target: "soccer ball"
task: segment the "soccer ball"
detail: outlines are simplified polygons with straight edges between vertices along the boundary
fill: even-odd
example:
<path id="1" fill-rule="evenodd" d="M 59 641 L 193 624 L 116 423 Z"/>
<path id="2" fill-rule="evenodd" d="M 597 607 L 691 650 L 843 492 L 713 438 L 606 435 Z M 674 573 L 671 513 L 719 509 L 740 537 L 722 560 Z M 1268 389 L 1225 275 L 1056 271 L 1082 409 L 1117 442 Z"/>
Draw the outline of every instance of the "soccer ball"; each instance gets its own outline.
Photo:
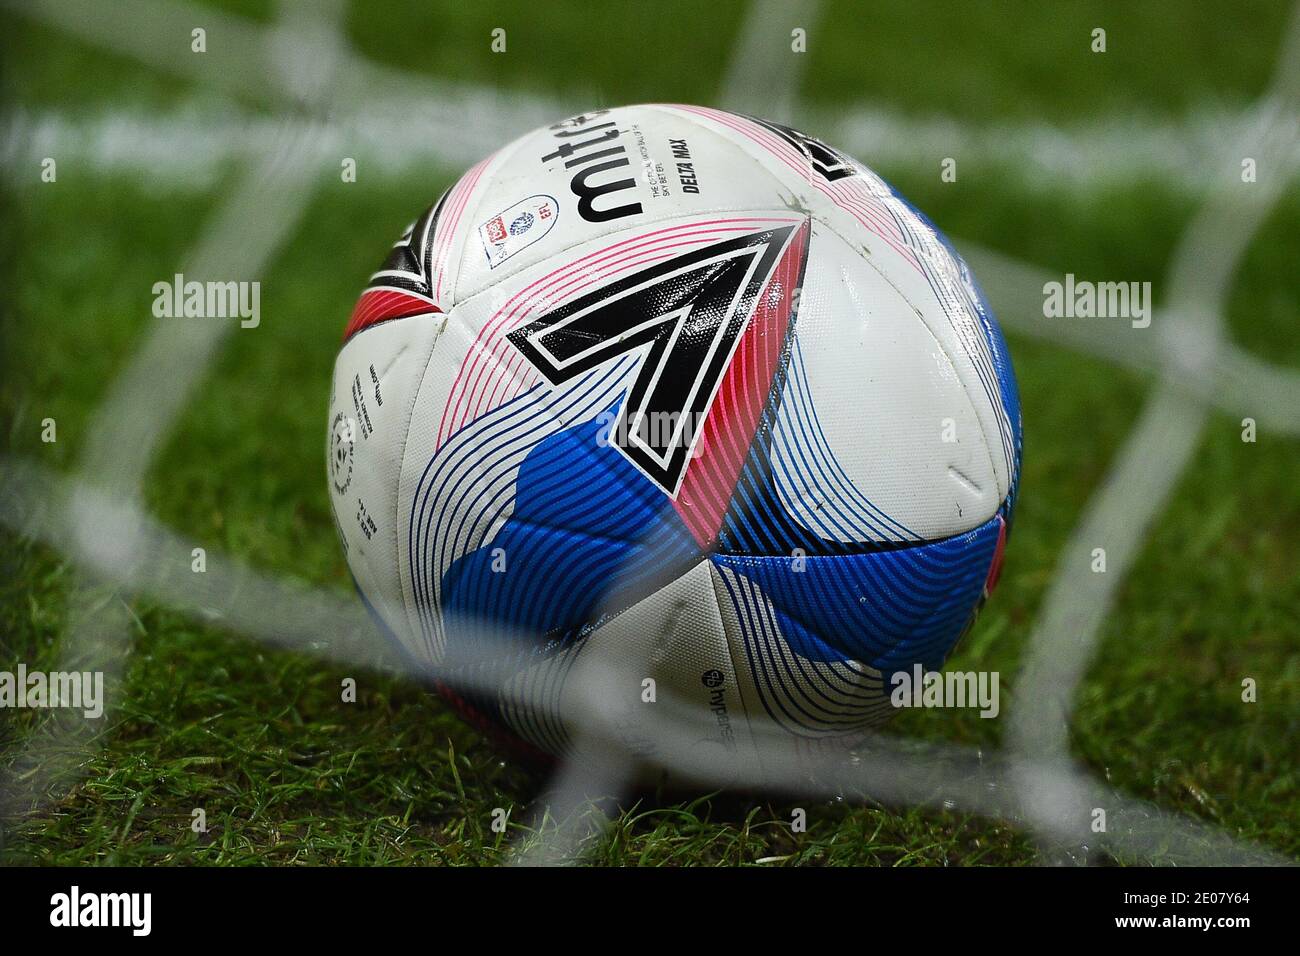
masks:
<path id="1" fill-rule="evenodd" d="M 340 537 L 358 590 L 408 659 L 440 680 L 465 713 L 544 753 L 567 754 L 590 733 L 650 764 L 751 759 L 773 733 L 810 744 L 856 734 L 889 716 L 892 674 L 940 668 L 996 581 L 1013 508 L 1022 448 L 1017 388 L 1002 334 L 964 262 L 931 223 L 866 166 L 787 126 L 708 108 L 647 104 L 581 114 L 528 134 L 472 167 L 403 233 L 356 303 L 336 362 L 328 425 L 328 482 Z M 655 719 L 670 712 L 687 733 L 660 734 Z"/>

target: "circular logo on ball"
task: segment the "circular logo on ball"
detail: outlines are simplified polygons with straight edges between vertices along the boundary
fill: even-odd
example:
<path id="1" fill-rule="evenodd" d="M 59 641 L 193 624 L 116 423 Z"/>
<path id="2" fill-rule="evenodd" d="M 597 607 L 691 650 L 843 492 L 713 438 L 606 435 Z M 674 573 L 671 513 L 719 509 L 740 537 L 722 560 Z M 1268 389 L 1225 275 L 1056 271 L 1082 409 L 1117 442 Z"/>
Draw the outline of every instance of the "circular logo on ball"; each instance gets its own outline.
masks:
<path id="1" fill-rule="evenodd" d="M 534 222 L 534 216 L 530 213 L 525 212 L 519 216 L 510 224 L 509 229 L 510 234 L 516 236 L 520 235 L 530 229 Z"/>
<path id="2" fill-rule="evenodd" d="M 720 670 L 712 669 L 702 673 L 701 680 L 704 686 L 708 688 L 715 688 L 721 686 L 726 679 Z"/>
<path id="3" fill-rule="evenodd" d="M 340 412 L 335 418 L 331 430 L 328 462 L 331 480 L 336 491 L 341 495 L 347 492 L 352 474 L 354 424 Z"/>

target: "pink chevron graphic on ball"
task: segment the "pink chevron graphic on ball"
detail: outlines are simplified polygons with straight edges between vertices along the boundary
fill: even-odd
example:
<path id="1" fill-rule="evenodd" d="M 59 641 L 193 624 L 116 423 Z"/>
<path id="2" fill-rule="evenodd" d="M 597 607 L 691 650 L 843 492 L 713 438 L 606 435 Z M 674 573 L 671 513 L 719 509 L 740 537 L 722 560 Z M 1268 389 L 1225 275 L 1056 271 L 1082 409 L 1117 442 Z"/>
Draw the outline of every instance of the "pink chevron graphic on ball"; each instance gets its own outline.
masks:
<path id="1" fill-rule="evenodd" d="M 754 306 L 754 314 L 742 335 L 703 424 L 695 454 L 688 467 L 673 505 L 701 547 L 709 548 L 716 539 L 771 390 L 784 351 L 807 256 L 811 225 L 806 221 L 792 237 Z"/>

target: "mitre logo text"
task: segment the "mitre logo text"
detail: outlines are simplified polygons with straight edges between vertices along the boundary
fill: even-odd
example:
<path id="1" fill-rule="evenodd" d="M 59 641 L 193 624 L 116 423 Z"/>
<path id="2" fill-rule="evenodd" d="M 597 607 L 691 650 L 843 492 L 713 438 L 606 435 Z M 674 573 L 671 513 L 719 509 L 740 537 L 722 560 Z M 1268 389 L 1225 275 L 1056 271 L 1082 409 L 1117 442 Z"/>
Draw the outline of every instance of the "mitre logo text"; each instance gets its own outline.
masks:
<path id="1" fill-rule="evenodd" d="M 554 136 L 561 141 L 554 150 L 541 158 L 544 164 L 563 159 L 565 170 L 575 169 L 570 182 L 570 190 L 578 200 L 578 214 L 587 222 L 603 222 L 641 213 L 643 208 L 639 202 L 614 205 L 618 193 L 636 187 L 636 179 L 629 177 L 617 178 L 616 170 L 630 166 L 625 147 L 620 140 L 622 132 L 612 120 L 589 125 L 607 111 L 602 110 L 574 117 L 551 127 Z M 597 199 L 605 200 L 603 208 L 596 208 Z"/>
<path id="2" fill-rule="evenodd" d="M 51 898 L 50 924 L 54 927 L 130 927 L 134 936 L 148 936 L 151 931 L 151 893 L 82 893 L 77 885 L 73 885 L 68 893 L 56 893 Z"/>

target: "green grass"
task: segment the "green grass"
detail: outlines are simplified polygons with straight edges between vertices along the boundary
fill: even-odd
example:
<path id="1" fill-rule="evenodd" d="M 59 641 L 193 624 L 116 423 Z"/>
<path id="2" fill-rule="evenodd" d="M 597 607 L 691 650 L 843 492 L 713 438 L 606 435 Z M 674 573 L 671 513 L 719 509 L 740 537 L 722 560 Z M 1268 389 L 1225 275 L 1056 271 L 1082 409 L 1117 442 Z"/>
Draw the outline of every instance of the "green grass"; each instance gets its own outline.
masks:
<path id="1" fill-rule="evenodd" d="M 546 778 L 509 761 L 422 689 L 406 681 L 279 651 L 102 588 L 91 599 L 127 603 L 135 619 L 123 695 L 78 785 L 66 796 L 4 829 L 0 863 L 501 863 Z M 1119 789 L 1292 855 L 1300 855 L 1300 774 L 1294 760 L 1300 713 L 1300 489 L 1295 481 L 1300 443 L 1268 432 L 1244 445 L 1237 417 L 1216 413 L 1108 619 L 1071 728 L 1075 757 Z M 418 180 L 324 182 L 302 227 L 263 277 L 262 325 L 234 333 L 149 475 L 145 506 L 180 534 L 269 570 L 347 592 L 347 571 L 332 528 L 321 461 L 329 376 L 341 326 L 364 279 L 395 234 L 457 171 L 439 169 Z M 5 294 L 0 322 L 0 448 L 68 471 L 75 466 L 98 402 L 147 327 L 151 283 L 172 273 L 217 199 L 152 191 L 137 178 L 99 179 L 61 170 L 57 188 L 6 180 Z M 1162 26 L 1148 12 L 1107 15 L 1143 37 L 1144 57 L 1112 33 L 1113 72 L 1080 80 L 1082 65 L 1052 72 L 1050 51 L 1063 41 L 1027 6 L 1024 38 L 992 19 L 967 32 L 904 17 L 900 6 L 875 4 L 815 49 L 806 87 L 822 103 L 845 99 L 855 77 L 882 85 L 881 100 L 906 110 L 1053 118 L 1130 107 L 1176 114 L 1213 90 L 1230 101 L 1256 94 L 1269 73 L 1281 6 L 1240 17 L 1222 39 L 1213 22 Z M 610 864 L 1015 864 L 1033 861 L 1031 840 L 1006 825 L 967 814 L 721 794 L 692 799 L 649 794 L 622 808 L 591 843 L 589 861 Z M 1001 671 L 1004 715 L 1016 706 L 1017 667 L 1062 545 L 1136 419 L 1150 381 L 1077 354 L 1012 337 L 1027 426 L 1022 496 L 1001 586 L 951 666 Z M 1136 183 L 1082 196 L 1021 187 L 1010 169 L 967 170 L 956 185 L 940 185 L 930 170 L 880 169 L 946 230 L 1061 272 L 1161 281 L 1193 202 L 1161 182 Z M 676 31 L 680 44 L 646 40 L 656 54 L 629 70 L 626 55 L 638 21 L 611 24 L 605 41 L 552 29 L 541 12 L 515 14 L 502 83 L 509 88 L 572 90 L 597 77 L 602 100 L 710 98 L 739 15 L 724 8 L 716 31 Z M 1300 199 L 1293 191 L 1253 244 L 1231 298 L 1231 335 L 1268 360 L 1300 368 L 1294 318 L 1300 308 Z M 0 531 L 0 669 L 53 667 L 75 597 L 72 570 L 52 551 Z M 149 73 L 42 32 L 7 81 L 30 70 L 36 102 L 61 103 L 76 64 L 103 64 L 106 77 L 89 108 L 150 88 L 161 106 L 182 97 Z M 492 10 L 440 20 L 421 13 L 386 53 L 392 62 L 487 83 L 489 63 L 468 41 L 497 22 Z M 1005 722 L 962 712 L 904 711 L 888 732 L 996 748 Z M 37 722 L 31 711 L 0 712 L 0 753 L 11 754 Z M 943 50 L 949 96 L 931 74 L 900 78 L 904 60 Z M 349 27 L 360 48 L 378 57 L 381 29 L 355 14 Z M 670 4 L 655 31 L 704 8 Z M 1259 704 L 1239 703 L 1240 680 L 1259 680 Z M 875 58 L 854 57 L 851 41 L 874 33 Z M 340 703 L 340 682 L 350 675 L 360 686 L 356 704 Z M 790 831 L 792 806 L 808 809 L 807 833 Z M 58 420 L 58 443 L 39 441 L 42 418 Z M 510 810 L 511 833 L 491 831 L 496 807 Z M 1191 86 L 1178 82 L 1180 63 L 1202 62 Z M 190 831 L 193 809 L 206 810 L 209 832 Z M 1090 22 L 1085 10 L 1062 21 L 1071 31 Z"/>
<path id="2" fill-rule="evenodd" d="M 922 12 L 909 0 L 824 0 L 820 16 L 810 22 L 790 13 L 778 25 L 785 36 L 796 26 L 807 31 L 803 91 L 825 105 L 877 104 L 910 113 L 947 115 L 980 121 L 1014 118 L 1057 124 L 1120 112 L 1176 116 L 1205 103 L 1240 104 L 1258 95 L 1268 82 L 1289 6 L 1276 0 L 1211 0 L 1195 4 L 1164 0 L 1118 6 L 1101 0 L 1049 5 L 1023 0 L 1003 0 L 970 8 L 944 3 Z M 519 92 L 581 94 L 594 106 L 635 102 L 707 100 L 718 93 L 748 5 L 744 0 L 685 0 L 519 3 L 466 4 L 448 1 L 416 4 L 350 3 L 343 23 L 352 47 L 370 59 L 408 71 Z M 131 99 L 158 110 L 186 101 L 195 90 L 40 24 L 32 25 L 5 10 L 0 20 L 15 23 L 6 57 L 10 83 L 23 101 L 86 110 Z M 207 6 L 265 23 L 274 20 L 276 5 L 269 0 L 217 0 Z M 219 57 L 224 39 L 216 23 L 196 19 L 208 32 L 208 58 Z M 1091 53 L 1091 30 L 1107 30 L 1107 52 Z M 491 32 L 506 29 L 507 53 L 492 53 Z M 178 50 L 189 51 L 187 32 L 173 38 Z"/>

